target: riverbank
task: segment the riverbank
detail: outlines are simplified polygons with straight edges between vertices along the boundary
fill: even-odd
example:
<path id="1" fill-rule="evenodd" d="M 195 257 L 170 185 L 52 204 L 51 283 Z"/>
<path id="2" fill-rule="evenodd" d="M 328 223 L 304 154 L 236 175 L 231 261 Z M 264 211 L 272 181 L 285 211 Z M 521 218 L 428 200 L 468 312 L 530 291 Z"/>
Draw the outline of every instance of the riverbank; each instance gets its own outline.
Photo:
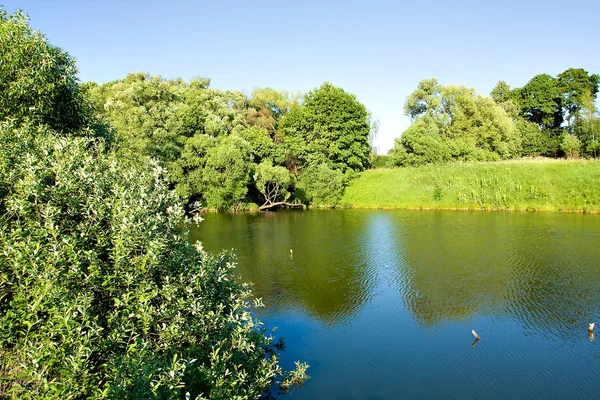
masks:
<path id="1" fill-rule="evenodd" d="M 523 159 L 503 162 L 469 163 L 461 163 L 390 169 L 379 169 L 366 171 L 349 185 L 341 201 L 341 206 L 356 208 L 435 209 L 499 210 L 540 211 L 600 212 L 600 161 L 592 160 Z"/>

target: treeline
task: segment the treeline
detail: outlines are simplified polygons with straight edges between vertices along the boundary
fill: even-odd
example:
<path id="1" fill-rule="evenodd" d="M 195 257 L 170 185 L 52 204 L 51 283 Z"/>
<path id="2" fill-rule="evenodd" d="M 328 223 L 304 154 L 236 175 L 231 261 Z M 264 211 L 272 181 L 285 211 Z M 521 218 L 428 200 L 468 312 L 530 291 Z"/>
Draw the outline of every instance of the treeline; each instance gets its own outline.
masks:
<path id="1" fill-rule="evenodd" d="M 371 149 L 370 139 L 371 129 L 370 117 L 365 107 L 354 96 L 328 83 L 310 92 L 303 97 L 268 88 L 256 88 L 249 97 L 240 92 L 224 91 L 212 88 L 208 79 L 197 78 L 187 82 L 180 79 L 168 80 L 142 73 L 133 73 L 123 79 L 102 85 L 86 83 L 84 89 L 94 108 L 109 128 L 113 130 L 123 153 L 157 159 L 167 170 L 168 180 L 179 197 L 187 204 L 198 203 L 209 209 L 241 209 L 258 205 L 267 206 L 283 202 L 333 206 L 337 204 L 350 177 L 369 166 Z"/>
<path id="2" fill-rule="evenodd" d="M 117 136 L 87 100 L 93 91 L 78 84 L 75 59 L 29 27 L 27 17 L 21 12 L 10 14 L 0 9 L 0 398 L 39 399 L 77 398 L 146 399 L 256 399 L 274 389 L 284 390 L 305 380 L 306 365 L 298 363 L 296 370 L 284 374 L 277 356 L 283 345 L 261 327 L 250 312 L 260 303 L 254 301 L 249 288 L 235 281 L 230 254 L 213 255 L 190 243 L 181 227 L 188 221 L 181 203 L 166 181 L 164 166 L 144 154 L 152 155 L 166 163 L 178 161 L 184 150 L 205 149 L 211 156 L 203 162 L 218 172 L 225 191 L 234 186 L 227 181 L 237 160 L 224 143 L 253 155 L 250 145 L 235 131 L 235 108 L 225 96 L 212 96 L 207 104 L 194 96 L 212 94 L 199 82 L 184 84 L 135 75 L 120 83 L 129 90 L 118 91 L 119 84 L 107 85 L 107 114 L 113 117 Z M 200 114 L 188 112 L 197 102 L 203 107 L 229 112 L 217 122 L 211 110 Z M 171 114 L 181 116 L 180 125 L 203 127 L 188 138 Z M 177 184 L 182 185 L 194 162 L 190 161 Z M 243 195 L 230 194 L 222 198 L 236 200 Z M 202 148 L 202 140 L 216 143 Z M 115 89 L 116 96 L 109 96 L 108 89 Z M 213 184 L 212 176 L 201 181 Z M 220 129 L 231 129 L 226 136 Z"/>
<path id="3" fill-rule="evenodd" d="M 417 89 L 406 99 L 405 114 L 412 119 L 412 124 L 397 140 L 391 153 L 394 166 L 409 166 L 444 163 L 451 161 L 490 161 L 532 156 L 568 157 L 573 158 L 582 156 L 596 158 L 600 153 L 600 125 L 595 104 L 600 78 L 598 74 L 589 74 L 586 70 L 570 68 L 556 77 L 545 74 L 535 76 L 524 87 L 512 89 L 506 82 L 500 81 L 493 90 L 490 97 L 481 96 L 472 89 L 462 86 L 443 86 L 434 78 L 420 82 Z"/>

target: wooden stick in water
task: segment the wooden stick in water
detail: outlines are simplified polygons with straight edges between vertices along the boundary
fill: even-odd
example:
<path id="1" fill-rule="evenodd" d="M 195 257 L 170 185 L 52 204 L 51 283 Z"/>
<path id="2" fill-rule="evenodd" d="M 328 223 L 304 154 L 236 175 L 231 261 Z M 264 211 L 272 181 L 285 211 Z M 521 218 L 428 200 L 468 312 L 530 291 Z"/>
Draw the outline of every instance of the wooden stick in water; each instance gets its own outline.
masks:
<path id="1" fill-rule="evenodd" d="M 480 336 L 473 330 L 472 329 L 472 333 L 476 339 L 477 340 L 481 339 L 480 338 Z"/>

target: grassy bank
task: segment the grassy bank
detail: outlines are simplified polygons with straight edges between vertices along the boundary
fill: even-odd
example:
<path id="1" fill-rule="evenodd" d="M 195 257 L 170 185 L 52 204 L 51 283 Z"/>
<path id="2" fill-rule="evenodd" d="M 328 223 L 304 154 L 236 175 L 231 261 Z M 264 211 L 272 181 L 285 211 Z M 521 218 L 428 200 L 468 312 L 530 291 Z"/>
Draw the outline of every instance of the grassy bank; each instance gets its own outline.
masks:
<path id="1" fill-rule="evenodd" d="M 480 163 L 463 163 L 407 168 L 371 170 L 365 172 L 347 188 L 341 204 L 348 207 L 363 208 L 389 208 L 462 209 L 559 211 L 600 212 L 600 161 L 578 160 L 574 161 L 546 159 Z"/>

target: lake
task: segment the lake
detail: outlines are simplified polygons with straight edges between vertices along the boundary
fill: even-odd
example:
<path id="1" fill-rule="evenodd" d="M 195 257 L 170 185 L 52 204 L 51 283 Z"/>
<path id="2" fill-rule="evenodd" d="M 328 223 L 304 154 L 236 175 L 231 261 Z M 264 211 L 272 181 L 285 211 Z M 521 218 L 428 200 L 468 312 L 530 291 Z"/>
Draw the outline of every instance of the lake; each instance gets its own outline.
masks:
<path id="1" fill-rule="evenodd" d="M 274 334 L 285 338 L 286 350 L 282 355 L 282 366 L 289 369 L 297 359 L 309 363 L 310 381 L 283 399 L 420 399 L 443 398 L 467 399 L 520 398 L 597 398 L 600 385 L 600 328 L 592 341 L 587 332 L 588 323 L 600 321 L 600 215 L 498 212 L 375 210 L 315 210 L 254 214 L 209 214 L 191 233 L 192 240 L 201 240 L 208 251 L 235 248 L 238 264 L 236 271 L 241 280 L 254 283 L 255 295 L 262 298 L 266 307 L 257 312 L 267 328 L 278 327 Z M 474 344 L 473 329 L 482 337 Z"/>

